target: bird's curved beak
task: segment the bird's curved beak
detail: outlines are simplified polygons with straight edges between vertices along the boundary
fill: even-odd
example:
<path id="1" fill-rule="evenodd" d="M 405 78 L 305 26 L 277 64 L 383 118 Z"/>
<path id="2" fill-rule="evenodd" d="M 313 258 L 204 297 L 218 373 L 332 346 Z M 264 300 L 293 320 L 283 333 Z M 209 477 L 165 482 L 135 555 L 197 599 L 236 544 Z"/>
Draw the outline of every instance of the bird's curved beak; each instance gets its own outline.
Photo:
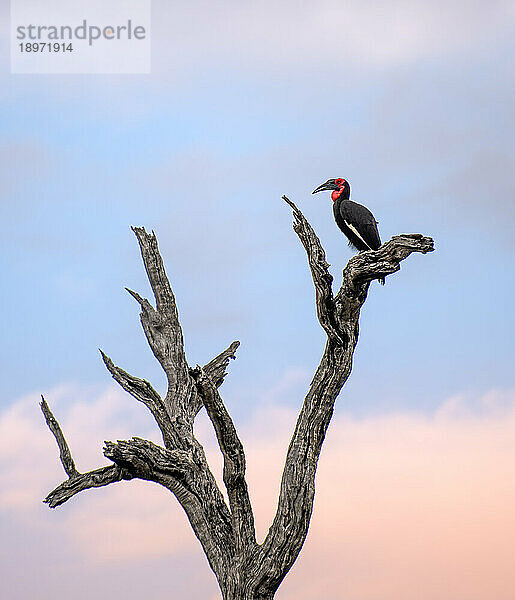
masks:
<path id="1" fill-rule="evenodd" d="M 329 180 L 317 187 L 312 193 L 313 194 L 323 191 L 336 190 L 340 189 L 337 186 L 334 179 L 329 179 Z"/>

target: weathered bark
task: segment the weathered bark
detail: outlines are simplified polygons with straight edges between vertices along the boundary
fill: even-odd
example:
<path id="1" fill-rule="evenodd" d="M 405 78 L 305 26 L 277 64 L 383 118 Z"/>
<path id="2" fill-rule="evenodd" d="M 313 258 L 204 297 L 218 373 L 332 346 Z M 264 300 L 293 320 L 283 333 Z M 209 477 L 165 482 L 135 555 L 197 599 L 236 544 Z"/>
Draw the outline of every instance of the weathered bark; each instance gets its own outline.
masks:
<path id="1" fill-rule="evenodd" d="M 120 386 L 150 410 L 162 434 L 163 447 L 139 438 L 105 443 L 104 454 L 113 464 L 85 473 L 78 472 L 61 429 L 43 398 L 41 405 L 46 421 L 57 441 L 63 466 L 68 478 L 50 493 L 45 500 L 53 509 L 81 491 L 135 478 L 154 481 L 173 493 L 183 508 L 217 578 L 224 600 L 270 600 L 298 556 L 307 534 L 312 511 L 316 468 L 322 445 L 338 394 L 351 372 L 353 354 L 358 338 L 359 314 L 372 280 L 386 276 L 400 269 L 400 262 L 413 252 L 427 253 L 433 250 L 433 240 L 418 234 L 395 236 L 378 250 L 360 253 L 352 258 L 344 270 L 342 287 L 333 297 L 332 280 L 320 241 L 299 209 L 288 198 L 283 197 L 293 210 L 294 228 L 306 251 L 314 285 L 318 319 L 327 335 L 326 347 L 303 404 L 286 457 L 276 515 L 262 545 L 256 542 L 253 513 L 246 482 L 244 448 L 218 390 L 224 379 L 230 359 L 234 359 L 239 342 L 234 343 L 203 367 L 189 367 L 184 353 L 182 331 L 173 292 L 165 272 L 155 235 L 134 227 L 157 307 L 135 292 L 128 290 L 141 307 L 141 322 L 151 349 L 167 376 L 168 388 L 163 399 L 147 381 L 134 377 L 117 366 L 102 352 L 105 365 Z M 211 421 L 224 459 L 223 478 L 229 501 L 228 507 L 207 463 L 203 448 L 193 434 L 193 421 L 203 405 Z"/>

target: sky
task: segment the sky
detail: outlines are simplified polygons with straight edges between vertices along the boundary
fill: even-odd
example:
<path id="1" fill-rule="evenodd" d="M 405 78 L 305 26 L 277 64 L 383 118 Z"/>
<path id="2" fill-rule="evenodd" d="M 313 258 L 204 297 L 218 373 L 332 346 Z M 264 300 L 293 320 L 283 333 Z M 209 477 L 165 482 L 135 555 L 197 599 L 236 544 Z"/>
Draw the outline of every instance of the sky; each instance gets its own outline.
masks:
<path id="1" fill-rule="evenodd" d="M 43 393 L 63 425 L 79 469 L 103 466 L 102 441 L 137 435 L 158 439 L 149 415 L 113 385 L 97 351 L 100 347 L 119 365 L 164 391 L 164 377 L 145 342 L 135 302 L 123 287 L 151 296 L 131 224 L 154 229 L 177 298 L 189 364 L 206 363 L 236 338 L 242 342 L 221 392 L 247 446 L 250 484 L 262 537 L 274 512 L 282 458 L 304 395 L 323 350 L 324 335 L 316 320 L 312 286 L 304 252 L 291 226 L 291 211 L 280 197 L 285 193 L 300 207 L 321 238 L 338 287 L 342 269 L 352 254 L 334 222 L 329 196 L 310 192 L 329 177 L 345 177 L 352 185 L 352 198 L 374 211 L 383 241 L 396 234 L 418 232 L 435 238 L 435 253 L 411 256 L 383 287 L 373 284 L 362 312 L 353 372 L 339 397 L 319 469 L 313 522 L 303 553 L 277 594 L 278 600 L 309 600 L 324 595 L 335 599 L 512 600 L 515 586 L 509 555 L 515 496 L 515 381 L 513 369 L 514 131 L 514 10 L 512 2 L 405 1 L 231 2 L 152 2 L 152 73 L 147 75 L 11 75 L 9 63 L 9 2 L 0 0 L 0 266 L 3 282 L 0 399 L 0 508 L 2 596 L 17 600 L 63 597 L 89 598 L 99 581 L 108 594 L 157 600 L 171 593 L 186 600 L 219 599 L 216 583 L 178 505 L 158 488 L 136 481 L 82 494 L 54 512 L 39 502 L 63 477 L 54 442 L 41 419 L 36 400 Z M 197 427 L 219 472 L 216 444 L 204 420 Z M 154 576 L 164 568 L 171 577 L 165 581 Z"/>

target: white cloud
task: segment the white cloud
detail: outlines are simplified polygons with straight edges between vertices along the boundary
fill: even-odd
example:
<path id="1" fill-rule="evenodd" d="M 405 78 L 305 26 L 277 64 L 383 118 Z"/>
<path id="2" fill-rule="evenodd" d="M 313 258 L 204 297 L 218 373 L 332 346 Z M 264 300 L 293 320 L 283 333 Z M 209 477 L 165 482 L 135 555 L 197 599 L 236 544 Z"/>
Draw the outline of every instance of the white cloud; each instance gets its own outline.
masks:
<path id="1" fill-rule="evenodd" d="M 155 60 L 160 71 L 172 71 L 189 67 L 193 78 L 203 65 L 221 61 L 227 65 L 253 69 L 265 66 L 273 70 L 285 64 L 300 69 L 323 63 L 325 69 L 338 66 L 369 65 L 382 66 L 407 63 L 430 57 L 447 57 L 456 53 L 469 52 L 508 32 L 514 16 L 508 2 L 498 1 L 486 5 L 480 2 L 407 1 L 397 0 L 393 2 L 324 0 L 320 2 L 300 3 L 290 0 L 280 3 L 267 2 L 245 3 L 230 1 L 214 4 L 203 1 L 168 4 L 166 10 L 155 4 L 154 13 L 160 15 L 153 29 L 154 40 L 160 51 Z M 335 77 L 345 76 L 340 72 Z"/>

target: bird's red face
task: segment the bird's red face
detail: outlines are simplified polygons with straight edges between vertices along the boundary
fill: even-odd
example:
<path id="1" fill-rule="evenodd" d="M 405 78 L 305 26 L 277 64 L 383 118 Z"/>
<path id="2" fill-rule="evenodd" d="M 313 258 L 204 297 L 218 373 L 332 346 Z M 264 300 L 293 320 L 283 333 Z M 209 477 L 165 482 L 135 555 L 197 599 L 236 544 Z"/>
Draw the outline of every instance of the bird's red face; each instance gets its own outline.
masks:
<path id="1" fill-rule="evenodd" d="M 343 198 L 349 198 L 350 194 L 350 186 L 347 180 L 343 178 L 337 178 L 335 179 L 329 179 L 323 184 L 318 187 L 312 192 L 313 194 L 318 192 L 327 190 L 332 192 L 331 195 L 333 202 L 337 200 L 343 194 Z"/>
<path id="2" fill-rule="evenodd" d="M 331 199 L 332 199 L 334 203 L 341 195 L 344 191 L 346 185 L 348 185 L 347 181 L 345 179 L 341 178 L 337 178 L 334 183 L 338 186 L 338 190 L 336 190 L 332 191 L 331 195 Z"/>

